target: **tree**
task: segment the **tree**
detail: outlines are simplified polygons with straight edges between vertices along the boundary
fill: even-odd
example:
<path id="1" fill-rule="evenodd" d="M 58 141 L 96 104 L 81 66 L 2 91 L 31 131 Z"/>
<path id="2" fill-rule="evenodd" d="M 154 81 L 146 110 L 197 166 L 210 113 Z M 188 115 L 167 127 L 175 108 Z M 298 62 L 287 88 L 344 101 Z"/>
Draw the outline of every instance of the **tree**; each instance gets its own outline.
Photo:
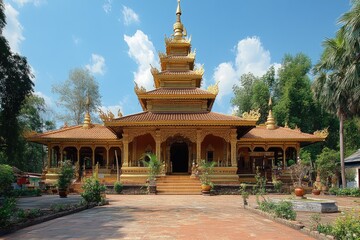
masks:
<path id="1" fill-rule="evenodd" d="M 316 169 L 320 175 L 321 179 L 327 183 L 328 183 L 328 178 L 334 176 L 335 176 L 339 173 L 340 167 L 340 161 L 339 152 L 336 151 L 325 147 L 321 153 L 317 156 L 315 164 L 316 165 Z"/>
<path id="2" fill-rule="evenodd" d="M 31 95 L 27 97 L 19 115 L 18 120 L 22 134 L 18 142 L 18 148 L 21 153 L 21 155 L 17 157 L 18 161 L 17 166 L 25 171 L 37 172 L 41 172 L 44 165 L 45 154 L 45 150 L 43 145 L 35 143 L 29 142 L 25 139 L 26 133 L 35 131 L 40 133 L 44 131 L 51 130 L 55 128 L 54 122 L 50 120 L 46 120 L 43 115 L 48 111 L 45 102 L 43 98 L 36 95 Z"/>
<path id="3" fill-rule="evenodd" d="M 274 95 L 276 96 L 275 101 L 276 104 L 273 108 L 274 114 L 279 125 L 283 126 L 287 124 L 292 128 L 299 127 L 304 132 L 314 132 L 313 119 L 315 106 L 311 92 L 311 84 L 308 75 L 311 68 L 311 60 L 304 54 L 300 53 L 294 56 L 288 55 L 286 54 L 282 62 L 282 67 L 280 68 L 278 73 L 279 77 L 278 83 L 275 89 Z"/>
<path id="4" fill-rule="evenodd" d="M 268 108 L 268 103 L 270 95 L 270 84 L 272 85 L 274 81 L 274 69 L 272 66 L 267 73 L 261 78 L 254 76 L 252 73 L 244 74 L 241 76 L 239 85 L 234 85 L 233 88 L 234 96 L 231 100 L 232 105 L 238 107 L 238 114 L 242 116 L 242 113 L 247 112 L 253 109 L 260 109 L 260 113 L 261 115 L 258 122 L 263 123 L 267 120 Z"/>
<path id="5" fill-rule="evenodd" d="M 344 148 L 344 125 L 345 119 L 354 116 L 359 116 L 360 110 L 360 45 L 359 40 L 360 35 L 359 31 L 360 27 L 360 0 L 354 0 L 353 5 L 350 11 L 342 15 L 339 22 L 342 26 L 337 32 L 335 37 L 331 39 L 326 39 L 323 44 L 324 48 L 322 57 L 314 70 L 316 76 L 316 80 L 314 85 L 315 92 L 315 96 L 320 99 L 323 105 L 326 106 L 327 110 L 337 115 L 340 123 L 339 137 L 340 147 L 341 171 L 343 187 L 346 187 L 345 175 L 344 158 L 345 149 Z"/>
<path id="6" fill-rule="evenodd" d="M 53 86 L 53 92 L 59 94 L 58 104 L 64 107 L 67 112 L 62 116 L 65 121 L 69 121 L 78 125 L 82 123 L 84 118 L 84 115 L 86 111 L 86 100 L 88 95 L 90 99 L 90 104 L 89 111 L 96 111 L 101 104 L 101 97 L 99 91 L 99 87 L 97 82 L 93 76 L 85 69 L 76 68 L 71 70 L 69 74 L 69 78 L 63 83 Z"/>
<path id="7" fill-rule="evenodd" d="M 17 146 L 17 142 L 21 133 L 17 120 L 19 113 L 26 96 L 30 95 L 33 90 L 34 83 L 32 81 L 33 75 L 31 74 L 30 67 L 27 62 L 26 58 L 17 54 L 12 52 L 6 39 L 2 34 L 2 30 L 6 24 L 4 10 L 4 6 L 2 1 L 0 1 L 0 148 L 1 146 L 0 152 L 1 162 L 10 163 L 15 160 L 18 153 L 16 148 Z"/>

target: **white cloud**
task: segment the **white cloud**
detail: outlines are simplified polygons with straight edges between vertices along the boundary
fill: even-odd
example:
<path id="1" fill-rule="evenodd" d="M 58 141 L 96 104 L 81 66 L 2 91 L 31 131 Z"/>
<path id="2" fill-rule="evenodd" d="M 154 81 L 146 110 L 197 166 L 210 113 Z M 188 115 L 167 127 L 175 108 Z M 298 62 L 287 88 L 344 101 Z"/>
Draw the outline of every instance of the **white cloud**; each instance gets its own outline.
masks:
<path id="1" fill-rule="evenodd" d="M 40 97 L 42 97 L 45 101 L 45 103 L 47 107 L 48 108 L 50 109 L 56 106 L 55 102 L 51 99 L 52 98 L 48 96 L 43 93 L 38 91 L 39 92 L 34 92 L 34 94 Z"/>
<path id="2" fill-rule="evenodd" d="M 124 40 L 128 45 L 129 49 L 128 53 L 131 58 L 138 64 L 138 68 L 136 72 L 134 72 L 134 81 L 138 83 L 139 85 L 144 86 L 147 90 L 153 86 L 153 79 L 152 75 L 150 71 L 150 64 L 155 67 L 159 67 L 159 63 L 155 59 L 155 49 L 152 42 L 149 40 L 148 36 L 141 31 L 142 30 L 137 30 L 135 34 L 131 36 L 124 35 Z"/>
<path id="3" fill-rule="evenodd" d="M 103 5 L 103 9 L 107 14 L 111 12 L 112 8 L 112 0 L 106 0 L 104 4 Z"/>
<path id="4" fill-rule="evenodd" d="M 21 24 L 18 19 L 19 13 L 17 10 L 12 7 L 9 3 L 5 3 L 5 12 L 7 24 L 6 25 L 3 32 L 4 37 L 6 38 L 9 44 L 12 51 L 15 52 L 20 53 L 20 46 L 21 42 L 25 39 L 23 35 L 23 28 Z"/>
<path id="5" fill-rule="evenodd" d="M 84 67 L 87 69 L 91 72 L 91 73 L 96 74 L 104 75 L 105 71 L 105 60 L 103 56 L 95 54 L 92 54 L 90 61 L 90 64 L 88 64 Z"/>
<path id="6" fill-rule="evenodd" d="M 123 10 L 122 11 L 124 24 L 128 26 L 129 25 L 133 23 L 139 23 L 140 21 L 139 15 L 132 10 L 132 9 L 125 6 L 123 6 Z"/>
<path id="7" fill-rule="evenodd" d="M 219 93 L 217 99 L 221 101 L 222 97 L 227 95 L 232 94 L 232 88 L 234 84 L 238 84 L 238 81 L 243 74 L 251 72 L 256 76 L 261 76 L 266 73 L 270 66 L 274 65 L 276 70 L 282 65 L 278 63 L 271 63 L 270 51 L 264 49 L 260 40 L 258 37 L 249 37 L 239 41 L 235 47 L 236 55 L 234 62 L 228 62 L 219 64 L 215 69 L 213 76 L 213 81 L 215 82 L 220 81 L 219 86 Z"/>
<path id="8" fill-rule="evenodd" d="M 16 3 L 17 3 L 18 6 L 22 7 L 26 4 L 32 4 L 37 7 L 38 7 L 44 3 L 46 3 L 46 0 L 11 0 Z"/>

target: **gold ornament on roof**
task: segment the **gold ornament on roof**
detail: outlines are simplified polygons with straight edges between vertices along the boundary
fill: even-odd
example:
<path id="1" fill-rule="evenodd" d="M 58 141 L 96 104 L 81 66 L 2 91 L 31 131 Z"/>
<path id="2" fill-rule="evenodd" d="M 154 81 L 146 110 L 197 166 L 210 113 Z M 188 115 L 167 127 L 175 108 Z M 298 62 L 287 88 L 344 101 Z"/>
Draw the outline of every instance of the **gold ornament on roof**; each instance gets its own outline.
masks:
<path id="1" fill-rule="evenodd" d="M 147 92 L 146 91 L 146 89 L 142 86 L 139 87 L 137 83 L 134 81 L 135 83 L 135 88 L 134 89 L 136 94 L 139 94 Z"/>
<path id="2" fill-rule="evenodd" d="M 207 89 L 207 91 L 208 91 L 213 94 L 216 95 L 217 95 L 219 91 L 219 86 L 218 88 L 219 82 L 218 80 L 214 85 L 210 85 Z"/>
<path id="3" fill-rule="evenodd" d="M 204 73 L 204 65 L 202 64 L 201 66 L 195 69 L 194 70 L 195 73 L 198 74 L 203 75 Z"/>
<path id="4" fill-rule="evenodd" d="M 328 128 L 326 128 L 322 130 L 318 130 L 313 133 L 315 136 L 322 138 L 326 138 L 328 136 L 329 132 L 328 133 Z"/>
<path id="5" fill-rule="evenodd" d="M 117 115 L 119 118 L 123 116 L 123 115 L 120 109 L 119 108 Z"/>
<path id="6" fill-rule="evenodd" d="M 159 58 L 163 58 L 167 57 L 167 54 L 159 51 L 158 54 Z"/>
<path id="7" fill-rule="evenodd" d="M 242 118 L 246 120 L 254 120 L 258 121 L 261 115 L 259 111 L 261 110 L 259 109 L 255 110 L 250 110 L 249 112 L 245 112 L 242 114 Z"/>
<path id="8" fill-rule="evenodd" d="M 154 76 L 155 75 L 159 74 L 159 70 L 158 69 L 154 67 L 150 64 L 151 70 L 151 72 Z M 136 85 L 136 82 L 135 83 Z"/>
<path id="9" fill-rule="evenodd" d="M 106 113 L 99 108 L 98 107 L 99 115 L 100 119 L 104 122 L 108 122 L 113 120 L 115 115 L 109 110 L 108 109 Z"/>

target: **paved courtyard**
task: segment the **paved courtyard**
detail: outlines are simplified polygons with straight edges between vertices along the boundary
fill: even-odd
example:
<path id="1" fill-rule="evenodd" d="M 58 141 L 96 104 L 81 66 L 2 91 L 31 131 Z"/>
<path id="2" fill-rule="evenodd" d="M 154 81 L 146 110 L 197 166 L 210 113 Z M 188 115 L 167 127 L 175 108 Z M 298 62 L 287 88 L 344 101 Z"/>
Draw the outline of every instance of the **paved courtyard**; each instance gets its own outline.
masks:
<path id="1" fill-rule="evenodd" d="M 250 212 L 242 208 L 240 196 L 214 196 L 210 197 L 204 196 L 171 196 L 162 195 L 158 196 L 146 195 L 108 195 L 109 205 L 87 210 L 26 228 L 4 237 L 4 239 L 103 239 L 228 239 L 313 239 L 302 233 Z"/>

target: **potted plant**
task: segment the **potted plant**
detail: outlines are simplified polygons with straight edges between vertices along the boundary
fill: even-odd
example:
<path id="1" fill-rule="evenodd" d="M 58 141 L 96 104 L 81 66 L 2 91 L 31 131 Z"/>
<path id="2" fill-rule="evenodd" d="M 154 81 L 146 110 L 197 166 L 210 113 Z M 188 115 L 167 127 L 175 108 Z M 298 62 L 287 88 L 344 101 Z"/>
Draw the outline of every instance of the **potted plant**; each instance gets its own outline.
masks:
<path id="1" fill-rule="evenodd" d="M 213 161 L 208 161 L 202 160 L 199 167 L 201 172 L 201 174 L 199 177 L 199 178 L 201 182 L 202 193 L 206 193 L 205 194 L 209 193 L 212 187 L 213 187 L 213 182 L 212 184 L 210 175 L 213 173 L 216 163 Z"/>
<path id="2" fill-rule="evenodd" d="M 71 182 L 74 177 L 74 170 L 71 161 L 68 160 L 61 163 L 61 164 L 59 176 L 57 183 L 57 184 L 59 195 L 62 199 L 63 198 L 67 197 L 68 192 Z"/>
<path id="3" fill-rule="evenodd" d="M 144 166 L 148 168 L 148 181 L 147 179 L 148 185 L 148 192 L 151 194 L 156 194 L 156 176 L 160 174 L 162 170 L 162 163 L 158 160 L 156 155 L 152 153 L 147 153 L 143 155 L 142 161 L 144 165 Z M 145 160 L 145 158 L 148 158 L 148 161 Z"/>
<path id="4" fill-rule="evenodd" d="M 300 159 L 299 159 L 297 163 L 289 167 L 289 168 L 291 172 L 291 179 L 292 179 L 295 190 L 295 195 L 299 197 L 303 197 L 305 195 L 305 191 L 302 184 L 303 179 L 309 175 L 310 171 L 310 166 L 302 163 Z"/>

